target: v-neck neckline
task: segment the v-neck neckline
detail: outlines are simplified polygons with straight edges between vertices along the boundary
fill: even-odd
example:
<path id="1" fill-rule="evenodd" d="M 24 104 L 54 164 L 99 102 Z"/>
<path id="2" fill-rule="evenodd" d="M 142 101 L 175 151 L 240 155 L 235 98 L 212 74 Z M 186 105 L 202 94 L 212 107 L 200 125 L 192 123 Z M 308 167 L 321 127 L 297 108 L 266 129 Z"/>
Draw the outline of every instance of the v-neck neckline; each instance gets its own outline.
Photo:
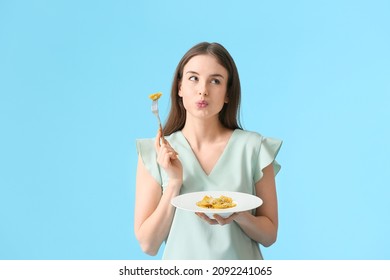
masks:
<path id="1" fill-rule="evenodd" d="M 209 173 L 206 172 L 197 157 L 189 142 L 180 129 L 180 134 L 182 137 L 184 141 L 192 156 L 197 164 L 198 167 L 201 171 L 204 176 L 209 177 L 211 176 L 219 165 L 230 146 L 230 144 L 237 130 L 238 129 L 235 129 L 230 136 L 222 152 L 219 156 L 217 160 L 211 169 Z"/>

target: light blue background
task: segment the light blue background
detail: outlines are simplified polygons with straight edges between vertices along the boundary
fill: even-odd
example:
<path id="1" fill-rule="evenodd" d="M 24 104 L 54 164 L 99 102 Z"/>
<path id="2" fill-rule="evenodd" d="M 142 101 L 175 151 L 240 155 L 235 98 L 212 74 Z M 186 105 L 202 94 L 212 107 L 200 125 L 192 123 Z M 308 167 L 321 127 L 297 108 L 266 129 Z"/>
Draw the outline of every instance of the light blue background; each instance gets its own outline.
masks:
<path id="1" fill-rule="evenodd" d="M 141 251 L 133 233 L 133 214 L 136 161 L 135 138 L 154 137 L 157 127 L 147 95 L 156 91 L 164 92 L 159 105 L 163 119 L 169 111 L 168 99 L 173 73 L 178 62 L 187 49 L 201 41 L 221 42 L 231 53 L 239 69 L 242 85 L 242 120 L 243 128 L 285 140 L 278 158 L 283 167 L 277 178 L 279 201 L 280 229 L 277 243 L 263 250 L 266 259 L 390 259 L 389 147 L 390 89 L 390 2 L 385 0 L 355 1 L 172 1 L 10 1 L 0 0 L 0 259 L 149 259 Z"/>

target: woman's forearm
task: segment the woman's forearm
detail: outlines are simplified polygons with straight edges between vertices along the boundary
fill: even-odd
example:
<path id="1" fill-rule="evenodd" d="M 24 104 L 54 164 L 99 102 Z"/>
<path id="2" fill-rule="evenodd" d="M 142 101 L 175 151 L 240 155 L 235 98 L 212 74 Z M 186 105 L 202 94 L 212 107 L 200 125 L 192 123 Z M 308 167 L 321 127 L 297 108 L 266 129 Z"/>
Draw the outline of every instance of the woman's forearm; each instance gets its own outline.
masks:
<path id="1" fill-rule="evenodd" d="M 139 242 L 141 247 L 144 252 L 150 255 L 156 255 L 161 245 L 167 237 L 170 229 L 174 214 L 175 208 L 171 204 L 171 199 L 178 195 L 180 190 L 181 182 L 170 182 L 168 186 L 165 190 L 157 207 L 153 213 L 143 222 L 136 232 L 136 236 Z"/>
<path id="2" fill-rule="evenodd" d="M 270 246 L 276 241 L 277 235 L 277 227 L 268 217 L 264 216 L 255 216 L 248 212 L 242 212 L 237 215 L 234 219 L 235 221 L 248 236 L 252 239 L 266 247 Z"/>

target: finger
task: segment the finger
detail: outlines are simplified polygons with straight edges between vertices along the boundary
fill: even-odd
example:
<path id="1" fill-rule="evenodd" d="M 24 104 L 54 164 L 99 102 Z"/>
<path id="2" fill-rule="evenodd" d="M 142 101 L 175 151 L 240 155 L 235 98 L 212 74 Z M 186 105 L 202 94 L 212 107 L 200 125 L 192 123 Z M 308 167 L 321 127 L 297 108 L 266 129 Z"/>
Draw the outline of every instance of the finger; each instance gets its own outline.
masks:
<path id="1" fill-rule="evenodd" d="M 169 155 L 170 158 L 173 158 L 177 153 L 170 147 L 165 144 L 161 144 L 160 147 L 159 154 L 162 156 Z"/>
<path id="2" fill-rule="evenodd" d="M 162 143 L 161 146 L 162 147 L 166 149 L 166 153 L 167 152 L 171 154 L 173 159 L 176 159 L 178 155 L 178 154 L 172 147 L 166 139 L 165 142 Z"/>
<path id="3" fill-rule="evenodd" d="M 236 213 L 233 214 L 226 218 L 224 218 L 217 214 L 214 215 L 215 220 L 221 225 L 223 225 L 230 224 L 234 219 L 236 215 Z"/>
<path id="4" fill-rule="evenodd" d="M 205 220 L 208 224 L 213 225 L 214 225 L 218 224 L 216 220 L 212 219 L 209 218 L 206 214 L 198 212 L 194 213 L 202 219 Z"/>
<path id="5" fill-rule="evenodd" d="M 161 145 L 160 146 L 157 151 L 157 161 L 160 165 L 161 164 L 165 161 L 164 160 L 167 153 L 166 150 L 166 148 Z"/>
<path id="6" fill-rule="evenodd" d="M 161 141 L 162 143 L 166 143 L 167 141 L 164 136 L 162 127 L 160 124 L 160 129 L 159 129 L 161 133 Z"/>
<path id="7" fill-rule="evenodd" d="M 200 217 L 208 223 L 208 224 L 212 225 L 216 225 L 219 223 L 214 219 L 212 219 L 207 216 L 207 215 L 204 214 Z"/>
<path id="8" fill-rule="evenodd" d="M 196 212 L 195 213 L 196 215 L 207 222 L 210 223 L 208 218 L 204 213 Z"/>
<path id="9" fill-rule="evenodd" d="M 226 223 L 225 219 L 220 216 L 221 215 L 215 214 L 213 216 L 215 220 L 216 220 L 218 224 L 223 225 L 227 224 Z"/>
<path id="10" fill-rule="evenodd" d="M 171 160 L 175 160 L 178 159 L 178 155 L 175 151 L 171 151 L 167 154 L 169 154 Z"/>
<path id="11" fill-rule="evenodd" d="M 160 159 L 162 159 L 161 164 L 164 168 L 167 168 L 169 166 L 170 162 L 170 156 L 169 154 L 165 152 L 165 153 L 162 154 L 162 158 Z"/>

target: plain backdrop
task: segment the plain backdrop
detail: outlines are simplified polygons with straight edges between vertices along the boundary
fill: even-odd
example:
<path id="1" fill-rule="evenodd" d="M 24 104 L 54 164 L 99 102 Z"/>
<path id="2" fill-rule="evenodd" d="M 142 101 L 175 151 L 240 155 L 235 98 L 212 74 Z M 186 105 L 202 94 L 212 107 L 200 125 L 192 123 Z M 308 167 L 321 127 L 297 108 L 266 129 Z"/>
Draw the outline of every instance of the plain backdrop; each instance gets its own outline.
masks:
<path id="1" fill-rule="evenodd" d="M 134 139 L 154 137 L 158 125 L 150 110 L 151 101 L 146 97 L 152 92 L 163 91 L 159 109 L 164 120 L 169 112 L 169 94 L 174 71 L 182 55 L 195 44 L 202 41 L 219 42 L 227 48 L 235 60 L 240 74 L 242 89 L 241 119 L 243 128 L 285 141 L 277 159 L 283 167 L 277 177 L 280 227 L 277 241 L 272 247 L 262 249 L 265 259 L 323 260 L 330 259 L 390 259 L 389 147 L 390 89 L 390 2 L 385 0 L 355 1 L 338 0 L 318 1 L 220 1 L 139 1 L 92 1 L 58 0 L 12 1 L 0 0 L 0 259 L 161 259 L 162 247 L 157 257 L 149 257 L 141 251 L 133 232 L 133 216 L 137 154 Z"/>

